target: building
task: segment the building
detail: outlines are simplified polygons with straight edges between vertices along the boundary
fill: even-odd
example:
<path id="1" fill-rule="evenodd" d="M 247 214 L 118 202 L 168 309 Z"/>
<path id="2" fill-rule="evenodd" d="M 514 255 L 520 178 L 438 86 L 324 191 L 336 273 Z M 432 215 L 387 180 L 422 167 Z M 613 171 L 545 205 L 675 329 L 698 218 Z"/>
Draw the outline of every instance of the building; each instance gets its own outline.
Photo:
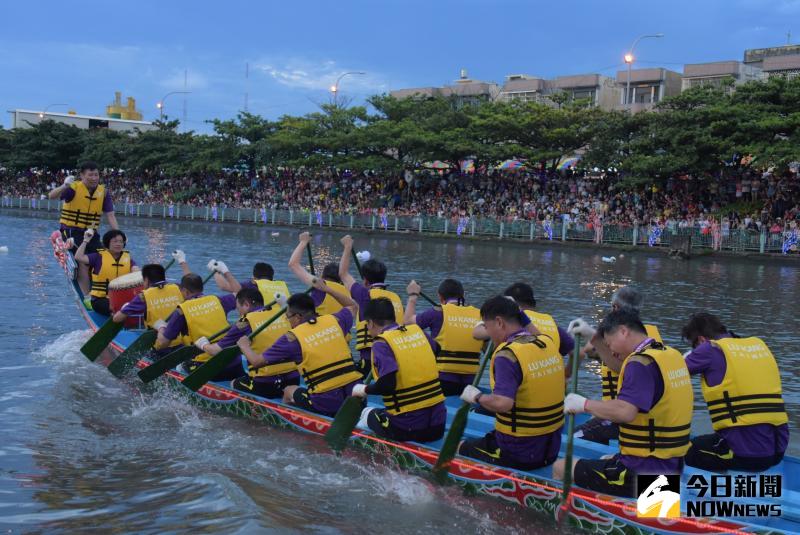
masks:
<path id="1" fill-rule="evenodd" d="M 142 121 L 142 113 L 136 109 L 135 99 L 132 97 L 127 97 L 127 102 L 125 106 L 122 105 L 121 98 L 121 92 L 117 91 L 115 94 L 115 98 L 114 102 L 106 107 L 106 114 L 109 118 L 129 120 L 138 121 Z"/>
<path id="2" fill-rule="evenodd" d="M 458 108 L 468 105 L 473 105 L 483 102 L 495 100 L 500 92 L 498 85 L 494 82 L 485 82 L 468 78 L 466 70 L 462 69 L 458 80 L 454 81 L 452 85 L 447 85 L 443 87 L 425 87 L 401 89 L 389 92 L 393 96 L 400 99 L 411 97 L 434 97 L 439 96 L 452 98 Z"/>
<path id="3" fill-rule="evenodd" d="M 158 127 L 151 122 L 110 118 L 110 117 L 79 115 L 73 112 L 67 113 L 42 112 L 38 111 L 17 109 L 8 111 L 11 115 L 11 128 L 28 128 L 46 120 L 50 120 L 64 124 L 75 126 L 82 129 L 103 128 L 118 131 L 131 132 L 156 130 Z"/>
<path id="4" fill-rule="evenodd" d="M 546 81 L 546 91 L 548 95 L 560 92 L 566 93 L 570 101 L 581 100 L 588 100 L 589 104 L 607 110 L 613 109 L 620 100 L 621 96 L 620 90 L 613 78 L 597 74 L 585 74 L 581 75 L 562 76 Z"/>
<path id="5" fill-rule="evenodd" d="M 523 74 L 507 75 L 505 82 L 499 92 L 498 96 L 498 100 L 506 102 L 516 101 L 529 102 L 543 102 L 545 98 L 545 81 L 541 78 L 531 76 Z"/>
<path id="6" fill-rule="evenodd" d="M 779 76 L 784 76 L 793 77 L 800 74 L 800 45 L 784 45 L 786 46 L 755 49 L 747 49 L 744 53 L 744 63 L 750 65 L 760 68 L 763 72 L 764 77 Z"/>
<path id="7" fill-rule="evenodd" d="M 617 72 L 616 80 L 617 84 L 621 89 L 619 105 L 619 109 L 629 109 L 634 112 L 652 109 L 655 104 L 668 97 L 680 94 L 682 85 L 682 78 L 679 73 L 663 68 L 646 68 L 620 71 Z M 625 89 L 628 85 L 630 74 L 630 92 L 625 99 Z"/>
<path id="8" fill-rule="evenodd" d="M 752 64 L 748 64 L 733 60 L 730 61 L 724 61 L 684 65 L 682 85 L 682 90 L 703 85 L 709 85 L 718 86 L 732 79 L 735 86 L 753 80 L 759 80 L 762 76 L 762 69 Z"/>

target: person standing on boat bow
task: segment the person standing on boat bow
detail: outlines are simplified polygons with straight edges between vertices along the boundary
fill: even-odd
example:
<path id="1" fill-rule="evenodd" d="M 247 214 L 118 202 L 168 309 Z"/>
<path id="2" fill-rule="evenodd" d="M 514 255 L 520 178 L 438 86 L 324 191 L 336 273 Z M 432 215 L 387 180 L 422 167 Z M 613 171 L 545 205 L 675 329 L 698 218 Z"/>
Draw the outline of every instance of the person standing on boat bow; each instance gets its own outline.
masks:
<path id="1" fill-rule="evenodd" d="M 345 337 L 352 327 L 357 305 L 353 299 L 332 289 L 321 278 L 315 278 L 313 284 L 314 288 L 332 295 L 344 308 L 333 314 L 318 316 L 312 298 L 306 293 L 294 294 L 288 299 L 286 317 L 292 329 L 277 340 L 262 356 L 267 367 L 289 362 L 296 364 L 305 383 L 305 387 L 290 385 L 283 390 L 283 401 L 306 410 L 334 417 L 346 398 L 352 395 L 353 388 L 362 377 L 357 370 Z"/>
<path id="2" fill-rule="evenodd" d="M 618 382 L 621 366 L 625 356 L 613 352 L 595 330 L 582 319 L 578 318 L 570 322 L 567 329 L 571 335 L 580 334 L 583 340 L 588 340 L 583 349 L 582 355 L 591 355 L 601 360 L 601 391 L 603 400 L 611 400 L 616 399 L 618 391 Z M 619 428 L 617 424 L 606 419 L 595 417 L 576 428 L 575 437 L 608 445 L 610 440 L 618 440 Z M 642 294 L 636 289 L 630 286 L 625 286 L 615 291 L 612 297 L 611 310 L 627 309 L 639 315 L 644 301 Z M 651 324 L 644 324 L 648 336 L 652 338 L 659 343 L 663 343 L 662 339 L 657 327 Z"/>
<path id="3" fill-rule="evenodd" d="M 368 395 L 383 395 L 384 409 L 367 408 L 362 412 L 360 426 L 369 428 L 379 436 L 400 441 L 428 442 L 440 439 L 444 433 L 447 412 L 440 384 L 436 361 L 431 342 L 418 325 L 399 326 L 395 320 L 394 306 L 391 301 L 385 298 L 369 300 L 362 314 L 373 342 L 371 359 L 372 373 L 376 381 L 370 385 L 358 384 L 353 388 L 353 395 L 364 398 Z"/>
<path id="4" fill-rule="evenodd" d="M 166 321 L 156 321 L 153 326 L 158 332 L 156 343 L 156 350 L 168 347 L 176 339 L 182 340 L 187 344 L 192 344 L 221 330 L 227 325 L 227 314 L 236 308 L 236 298 L 233 294 L 215 295 L 203 295 L 204 286 L 202 278 L 198 274 L 190 273 L 182 277 L 179 287 L 184 300 L 169 317 Z M 228 277 L 230 273 L 223 262 L 216 262 L 212 268 Z M 204 360 L 208 360 L 209 356 L 205 354 L 197 358 L 205 356 Z"/>
<path id="5" fill-rule="evenodd" d="M 361 266 L 362 281 L 358 282 L 350 275 L 349 271 L 351 256 L 353 252 L 353 238 L 347 234 L 340 241 L 344 247 L 339 266 L 339 277 L 360 310 L 365 308 L 369 300 L 384 297 L 391 301 L 395 309 L 395 321 L 399 324 L 403 323 L 403 306 L 400 297 L 394 292 L 387 290 L 385 282 L 387 274 L 387 268 L 384 263 L 376 259 L 366 260 Z M 360 365 L 365 374 L 371 358 L 372 339 L 368 332 L 366 321 L 359 316 L 356 327 L 356 349 L 360 354 Z"/>
<path id="6" fill-rule="evenodd" d="M 565 468 L 572 470 L 575 484 L 591 490 L 623 497 L 634 497 L 636 490 L 636 474 L 681 474 L 684 462 L 683 458 L 690 446 L 690 432 L 694 398 L 689 372 L 682 356 L 677 350 L 663 345 L 648 335 L 637 313 L 626 308 L 610 312 L 602 321 L 597 333 L 614 353 L 625 355 L 619 375 L 620 386 L 616 398 L 605 400 L 588 400 L 579 394 L 571 393 L 565 399 L 563 411 L 573 413 L 587 412 L 598 418 L 606 419 L 619 424 L 619 453 L 609 458 L 593 459 L 576 459 L 571 467 L 565 467 L 563 459 L 559 459 L 553 467 L 553 479 L 562 480 Z"/>
<path id="7" fill-rule="evenodd" d="M 403 320 L 406 325 L 415 324 L 423 329 L 429 329 L 430 334 L 436 343 L 436 358 L 442 390 L 446 396 L 460 395 L 466 385 L 471 384 L 478 369 L 481 350 L 483 341 L 473 337 L 473 330 L 480 322 L 480 312 L 476 307 L 466 305 L 463 285 L 457 279 L 447 278 L 439 284 L 437 294 L 441 305 L 416 314 L 416 305 L 421 292 L 421 286 L 413 279 L 407 286 L 408 298 Z"/>
<path id="8" fill-rule="evenodd" d="M 716 316 L 706 312 L 693 315 L 682 330 L 682 335 L 694 348 L 686 356 L 685 360 L 690 374 L 701 376 L 702 393 L 709 410 L 713 433 L 695 437 L 685 459 L 687 465 L 711 471 L 763 471 L 777 464 L 782 460 L 789 441 L 788 417 L 785 408 L 780 375 L 776 360 L 766 344 L 758 337 L 740 338 L 729 331 Z"/>
<path id="9" fill-rule="evenodd" d="M 478 405 L 485 410 L 495 413 L 495 429 L 481 438 L 465 440 L 459 447 L 459 454 L 485 462 L 521 470 L 531 470 L 552 464 L 557 458 L 561 442 L 561 432 L 564 421 L 564 402 L 565 380 L 563 360 L 553 339 L 545 334 L 531 335 L 522 324 L 519 307 L 514 301 L 504 296 L 496 296 L 486 301 L 479 311 L 486 329 L 496 347 L 490 361 L 490 395 L 471 385 L 464 388 L 461 398 L 465 402 Z"/>
<path id="10" fill-rule="evenodd" d="M 107 316 L 111 314 L 108 292 L 109 282 L 116 278 L 130 273 L 139 269 L 128 251 L 124 249 L 127 241 L 126 235 L 120 230 L 111 230 L 105 233 L 102 239 L 103 248 L 93 253 L 86 253 L 86 248 L 93 238 L 94 233 L 93 229 L 87 229 L 84 234 L 84 239 L 75 252 L 75 259 L 78 263 L 89 267 L 91 276 L 91 306 L 94 311 Z"/>

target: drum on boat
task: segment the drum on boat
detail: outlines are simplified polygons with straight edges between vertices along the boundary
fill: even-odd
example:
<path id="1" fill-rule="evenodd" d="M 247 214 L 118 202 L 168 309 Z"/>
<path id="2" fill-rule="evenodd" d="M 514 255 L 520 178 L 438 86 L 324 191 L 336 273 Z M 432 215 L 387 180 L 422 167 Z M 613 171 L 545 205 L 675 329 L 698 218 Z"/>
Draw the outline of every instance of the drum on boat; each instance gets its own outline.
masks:
<path id="1" fill-rule="evenodd" d="M 108 295 L 110 308 L 113 313 L 117 312 L 137 295 L 143 291 L 144 285 L 142 275 L 140 271 L 135 271 L 110 280 L 108 288 Z M 135 328 L 139 326 L 140 317 L 130 317 L 126 319 L 125 327 L 131 328 Z"/>

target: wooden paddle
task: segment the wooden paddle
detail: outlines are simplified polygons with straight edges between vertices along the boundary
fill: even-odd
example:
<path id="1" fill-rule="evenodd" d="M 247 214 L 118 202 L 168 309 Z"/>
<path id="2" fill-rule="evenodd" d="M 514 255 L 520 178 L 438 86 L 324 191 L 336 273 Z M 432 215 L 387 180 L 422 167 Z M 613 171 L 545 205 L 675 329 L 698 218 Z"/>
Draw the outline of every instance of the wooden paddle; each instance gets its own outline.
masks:
<path id="1" fill-rule="evenodd" d="M 229 365 L 231 361 L 239 355 L 240 351 L 239 346 L 235 345 L 224 349 L 215 355 L 183 379 L 182 384 L 193 391 L 199 390 L 203 385 L 212 380 L 215 376 Z M 267 327 L 276 321 L 287 312 L 287 308 L 282 308 L 272 317 L 260 326 L 248 336 L 251 341 L 261 332 Z M 314 288 L 308 288 L 304 293 L 308 293 Z"/>
<path id="2" fill-rule="evenodd" d="M 332 423 L 324 437 L 326 441 L 336 453 L 340 452 L 344 450 L 349 442 L 349 438 L 358 422 L 364 406 L 363 399 L 356 396 L 350 396 L 344 402 L 336 414 Z M 371 382 L 372 372 L 370 371 L 365 379 L 364 384 L 367 385 Z"/>
<path id="3" fill-rule="evenodd" d="M 568 510 L 569 506 L 568 499 L 572 484 L 572 466 L 574 439 L 575 415 L 571 413 L 567 415 L 567 443 L 565 453 L 565 458 L 561 505 L 561 509 Z M 582 344 L 580 333 L 574 336 L 575 342 L 575 348 L 573 354 L 571 365 L 571 376 L 570 393 L 577 393 L 578 379 L 578 365 Z"/>
<path id="4" fill-rule="evenodd" d="M 203 353 L 203 351 L 193 345 L 178 348 L 138 372 L 138 376 L 143 382 L 148 383 L 156 379 L 171 369 L 175 368 L 178 365 Z M 226 333 L 230 328 L 230 324 L 219 331 L 208 337 L 210 342 Z"/>
<path id="5" fill-rule="evenodd" d="M 442 484 L 447 481 L 447 475 L 449 471 L 450 465 L 457 452 L 459 444 L 466 428 L 468 414 L 471 407 L 471 403 L 463 402 L 456 413 L 445 438 L 437 460 L 432 470 L 434 476 L 437 481 Z M 491 359 L 494 344 L 490 341 L 485 348 L 481 356 L 483 360 L 479 369 L 474 378 L 472 385 L 477 387 L 482 377 L 488 363 Z"/>
<path id="6" fill-rule="evenodd" d="M 100 354 L 102 353 L 115 337 L 124 327 L 124 322 L 115 323 L 110 317 L 79 350 L 91 361 L 95 361 Z M 165 271 L 169 269 L 175 261 L 173 258 L 165 267 Z"/>

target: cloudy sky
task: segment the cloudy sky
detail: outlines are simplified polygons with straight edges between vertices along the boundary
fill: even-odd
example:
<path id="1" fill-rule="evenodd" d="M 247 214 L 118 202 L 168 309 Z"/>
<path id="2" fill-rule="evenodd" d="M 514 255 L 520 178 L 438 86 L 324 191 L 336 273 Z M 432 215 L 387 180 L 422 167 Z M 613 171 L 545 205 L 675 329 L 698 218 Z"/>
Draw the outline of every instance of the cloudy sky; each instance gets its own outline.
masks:
<path id="1" fill-rule="evenodd" d="M 182 89 L 188 71 L 187 128 L 208 132 L 207 118 L 230 118 L 243 108 L 247 87 L 250 111 L 272 118 L 309 112 L 330 99 L 329 88 L 341 73 L 364 70 L 365 74 L 345 77 L 340 92 L 358 105 L 369 95 L 404 87 L 443 85 L 457 78 L 461 67 L 473 78 L 501 82 L 505 75 L 523 73 L 545 77 L 592 72 L 611 75 L 623 67 L 622 56 L 638 35 L 663 32 L 664 39 L 642 41 L 636 51 L 638 66 L 661 66 L 681 72 L 684 63 L 741 59 L 745 48 L 786 45 L 788 32 L 792 32 L 791 43 L 800 44 L 800 0 L 673 0 L 669 2 L 565 0 L 438 0 L 216 1 L 140 0 L 125 2 L 27 0 L 0 2 L 0 102 L 6 110 L 18 108 L 40 110 L 51 104 L 66 104 L 81 114 L 101 114 L 117 90 L 134 97 L 148 121 L 159 116 L 155 104 L 168 92 Z M 182 118 L 183 95 L 171 95 L 165 103 L 168 116 Z M 1 124 L 8 128 L 10 120 L 5 112 Z M 250 66 L 249 83 L 245 79 L 245 64 Z M 53 106 L 51 111 L 67 111 L 65 106 Z"/>

